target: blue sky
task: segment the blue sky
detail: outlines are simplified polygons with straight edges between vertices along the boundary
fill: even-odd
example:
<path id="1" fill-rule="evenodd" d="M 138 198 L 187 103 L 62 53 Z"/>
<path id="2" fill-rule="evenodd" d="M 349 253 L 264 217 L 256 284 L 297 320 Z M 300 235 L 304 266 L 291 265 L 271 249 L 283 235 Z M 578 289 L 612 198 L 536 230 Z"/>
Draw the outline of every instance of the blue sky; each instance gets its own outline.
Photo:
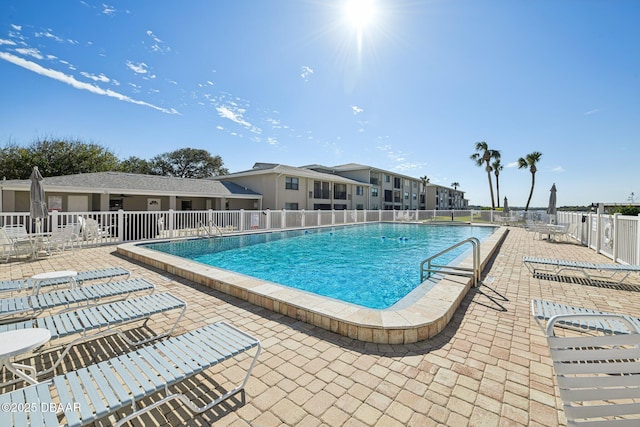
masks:
<path id="1" fill-rule="evenodd" d="M 447 186 L 457 181 L 472 204 L 491 205 L 486 174 L 469 159 L 478 140 L 501 152 L 500 198 L 508 197 L 510 206 L 525 206 L 532 174 L 513 165 L 532 151 L 541 151 L 532 206 L 546 206 L 553 182 L 558 188 L 558 205 L 583 205 L 598 201 L 626 203 L 632 192 L 640 197 L 639 161 L 640 109 L 640 2 L 632 0 L 451 1 L 373 0 L 374 12 L 360 25 L 346 12 L 348 0 L 266 0 L 160 2 L 140 1 L 45 1 L 19 0 L 0 3 L 0 144 L 27 144 L 44 137 L 73 138 L 106 146 L 122 159 L 132 156 L 145 158 L 184 147 L 202 148 L 221 156 L 230 172 L 248 169 L 257 161 L 292 165 L 362 163 L 416 177 L 427 175 L 432 182 Z"/>

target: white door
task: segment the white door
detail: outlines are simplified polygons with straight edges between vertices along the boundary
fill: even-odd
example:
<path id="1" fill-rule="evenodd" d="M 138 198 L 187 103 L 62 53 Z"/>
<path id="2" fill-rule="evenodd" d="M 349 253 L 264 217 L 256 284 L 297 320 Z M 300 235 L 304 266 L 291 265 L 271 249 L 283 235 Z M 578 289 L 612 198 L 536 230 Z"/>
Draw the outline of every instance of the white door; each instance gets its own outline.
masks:
<path id="1" fill-rule="evenodd" d="M 69 212 L 89 212 L 89 207 L 88 196 L 84 195 L 67 195 L 68 209 Z"/>

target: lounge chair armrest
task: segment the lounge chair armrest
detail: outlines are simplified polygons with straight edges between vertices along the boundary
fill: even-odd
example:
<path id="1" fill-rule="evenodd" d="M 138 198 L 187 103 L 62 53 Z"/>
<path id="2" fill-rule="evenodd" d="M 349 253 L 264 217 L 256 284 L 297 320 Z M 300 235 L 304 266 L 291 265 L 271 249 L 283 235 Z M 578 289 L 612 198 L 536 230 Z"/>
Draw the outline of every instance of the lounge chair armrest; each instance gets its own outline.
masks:
<path id="1" fill-rule="evenodd" d="M 634 323 L 625 316 L 616 314 L 609 314 L 588 313 L 584 314 L 566 314 L 556 315 L 550 318 L 547 324 L 546 331 L 546 336 L 551 337 L 555 336 L 554 327 L 556 323 L 580 323 L 580 321 L 588 322 L 589 321 L 598 321 L 622 323 L 628 329 L 628 333 L 636 334 L 640 332 L 640 326 Z"/>

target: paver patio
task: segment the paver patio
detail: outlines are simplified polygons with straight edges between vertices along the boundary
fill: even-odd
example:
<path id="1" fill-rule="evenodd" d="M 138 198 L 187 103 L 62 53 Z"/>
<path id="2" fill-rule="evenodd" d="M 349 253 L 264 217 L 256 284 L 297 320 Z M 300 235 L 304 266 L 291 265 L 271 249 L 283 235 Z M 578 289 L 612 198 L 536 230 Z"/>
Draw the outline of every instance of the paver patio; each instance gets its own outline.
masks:
<path id="1" fill-rule="evenodd" d="M 532 256 L 603 262 L 611 260 L 573 242 L 551 242 L 535 239 L 523 229 L 511 227 L 508 235 L 483 276 L 484 286 L 471 290 L 445 330 L 433 339 L 408 345 L 385 345 L 359 342 L 295 320 L 159 271 L 152 270 L 116 255 L 112 246 L 80 250 L 33 262 L 16 262 L 0 265 L 0 280 L 24 278 L 50 270 L 87 270 L 117 265 L 129 269 L 134 277 L 144 277 L 157 285 L 157 292 L 169 291 L 188 302 L 188 311 L 175 335 L 220 320 L 226 320 L 260 339 L 264 350 L 246 388 L 245 399 L 234 398 L 217 408 L 196 416 L 177 402 L 165 405 L 136 420 L 134 425 L 301 426 L 550 426 L 565 425 L 565 420 L 554 383 L 552 366 L 544 336 L 530 313 L 530 299 L 538 298 L 608 311 L 632 314 L 640 312 L 640 291 L 600 287 L 533 278 L 522 262 L 522 256 Z M 114 336 L 77 348 L 57 373 L 113 356 L 129 349 Z M 178 388 L 194 395 L 215 395 L 217 387 L 243 373 L 232 363 L 225 371 L 214 371 L 181 384 Z M 640 276 L 634 275 L 628 280 L 640 286 Z M 153 329 L 164 325 L 156 321 L 149 326 Z"/>

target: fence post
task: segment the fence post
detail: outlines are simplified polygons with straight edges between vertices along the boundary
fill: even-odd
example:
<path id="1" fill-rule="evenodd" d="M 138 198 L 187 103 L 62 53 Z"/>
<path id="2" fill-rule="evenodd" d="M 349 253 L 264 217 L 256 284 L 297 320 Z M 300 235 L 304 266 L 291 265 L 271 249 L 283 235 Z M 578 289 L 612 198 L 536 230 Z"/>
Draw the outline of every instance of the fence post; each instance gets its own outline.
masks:
<path id="1" fill-rule="evenodd" d="M 300 211 L 300 216 L 301 214 L 300 221 L 300 225 L 301 227 L 305 227 L 306 218 L 305 211 L 304 209 Z"/>
<path id="2" fill-rule="evenodd" d="M 117 241 L 120 242 L 124 241 L 124 211 L 120 208 L 117 212 L 117 233 L 118 231 Z"/>
<path id="3" fill-rule="evenodd" d="M 169 236 L 171 239 L 174 235 L 175 223 L 175 218 L 174 211 L 173 209 L 169 209 L 168 220 L 168 226 Z"/>
<path id="4" fill-rule="evenodd" d="M 286 229 L 286 209 L 283 209 L 281 212 L 281 227 L 282 229 Z"/>
<path id="5" fill-rule="evenodd" d="M 596 253 L 600 253 L 602 245 L 602 217 L 604 213 L 603 203 L 599 203 L 597 211 L 596 228 Z"/>
<path id="6" fill-rule="evenodd" d="M 610 231 L 611 234 L 609 238 L 613 239 L 612 250 L 613 261 L 617 263 L 619 249 L 618 251 L 620 242 L 618 236 L 619 238 L 618 229 L 619 219 L 620 213 L 614 213 L 612 221 L 612 228 Z"/>
<path id="7" fill-rule="evenodd" d="M 637 217 L 637 221 L 635 229 L 636 229 L 636 258 L 635 263 L 636 265 L 640 265 L 640 212 Z"/>
<path id="8" fill-rule="evenodd" d="M 50 231 L 52 231 L 58 228 L 60 224 L 60 220 L 59 211 L 55 210 L 51 212 Z"/>
<path id="9" fill-rule="evenodd" d="M 331 218 L 331 224 L 334 225 L 335 225 L 335 209 L 332 209 Z"/>
<path id="10" fill-rule="evenodd" d="M 245 227 L 245 211 L 244 209 L 240 209 L 240 213 L 239 211 L 240 217 L 239 230 L 240 232 L 244 231 Z"/>

